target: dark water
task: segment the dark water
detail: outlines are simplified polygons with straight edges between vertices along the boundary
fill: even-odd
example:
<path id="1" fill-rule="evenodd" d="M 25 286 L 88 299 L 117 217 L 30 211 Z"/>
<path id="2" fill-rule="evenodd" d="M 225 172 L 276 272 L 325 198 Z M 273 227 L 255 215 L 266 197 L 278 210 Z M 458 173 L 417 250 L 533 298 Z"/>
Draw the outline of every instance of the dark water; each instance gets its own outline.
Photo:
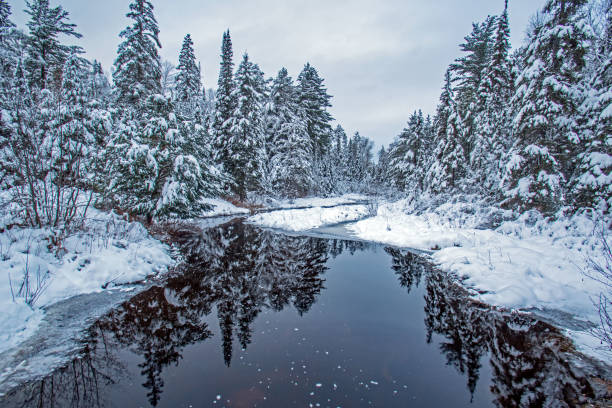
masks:
<path id="1" fill-rule="evenodd" d="M 402 250 L 355 242 L 286 236 L 234 222 L 203 231 L 191 227 L 171 233 L 181 246 L 186 262 L 165 284 L 142 292 L 90 328 L 80 356 L 43 380 L 24 385 L 0 399 L 0 406 L 149 407 L 310 407 L 406 407 L 573 406 L 594 395 L 592 386 L 581 371 L 564 359 L 565 340 L 550 326 L 520 316 L 498 312 L 473 302 L 442 273 L 432 269 L 424 259 Z"/>

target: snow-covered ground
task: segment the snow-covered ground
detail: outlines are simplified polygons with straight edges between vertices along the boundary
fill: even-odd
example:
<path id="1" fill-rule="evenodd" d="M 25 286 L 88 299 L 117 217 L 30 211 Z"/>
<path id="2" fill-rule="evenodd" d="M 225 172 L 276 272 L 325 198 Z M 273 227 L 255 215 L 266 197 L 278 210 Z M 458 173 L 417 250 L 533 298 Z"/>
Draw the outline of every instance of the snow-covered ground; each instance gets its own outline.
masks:
<path id="1" fill-rule="evenodd" d="M 337 206 L 343 204 L 347 204 L 367 201 L 370 197 L 360 194 L 347 194 L 335 197 L 311 197 L 292 199 L 277 200 L 269 199 L 262 203 L 267 208 L 285 209 L 309 207 L 316 207 Z"/>
<path id="2" fill-rule="evenodd" d="M 303 209 L 296 209 L 280 210 L 257 214 L 248 218 L 248 222 L 264 227 L 282 229 L 292 231 L 304 231 L 323 226 L 359 220 L 370 215 L 370 210 L 367 205 L 341 205 L 333 207 L 323 207 L 319 206 Z"/>
<path id="3" fill-rule="evenodd" d="M 79 295 L 109 290 L 119 285 L 140 281 L 151 275 L 165 271 L 172 262 L 168 247 L 152 237 L 141 224 L 127 221 L 115 213 L 104 213 L 90 208 L 84 230 L 65 238 L 59 248 L 55 247 L 51 253 L 48 238 L 51 234 L 50 230 L 15 227 L 0 233 L 0 326 L 0 354 L 19 344 L 36 332 L 45 314 L 45 308 L 60 301 Z M 21 289 L 26 270 L 29 274 L 29 290 Z"/>
<path id="4" fill-rule="evenodd" d="M 585 276 L 583 272 L 588 270 L 589 259 L 605 264 L 600 233 L 602 227 L 583 215 L 550 223 L 536 213 L 528 213 L 514 221 L 510 212 L 467 203 L 444 204 L 433 209 L 417 212 L 411 203 L 404 201 L 380 204 L 374 216 L 362 219 L 368 215 L 368 208 L 363 206 L 281 211 L 248 218 L 254 224 L 293 231 L 304 231 L 338 222 L 348 221 L 352 218 L 361 220 L 345 225 L 349 233 L 361 239 L 430 252 L 432 261 L 442 269 L 457 275 L 476 298 L 486 303 L 511 309 L 538 310 L 544 315 L 569 315 L 578 321 L 600 322 L 593 302 L 605 288 L 599 283 Z M 580 349 L 599 358 L 608 359 L 610 350 L 584 331 L 568 331 Z M 486 229 L 493 219 L 502 225 L 495 229 Z"/>
<path id="5" fill-rule="evenodd" d="M 213 207 L 212 209 L 202 214 L 202 217 L 211 217 L 233 215 L 241 215 L 250 213 L 249 209 L 241 207 L 238 207 L 227 201 L 221 199 L 211 198 L 207 198 L 200 200 L 204 203 L 212 205 Z"/>

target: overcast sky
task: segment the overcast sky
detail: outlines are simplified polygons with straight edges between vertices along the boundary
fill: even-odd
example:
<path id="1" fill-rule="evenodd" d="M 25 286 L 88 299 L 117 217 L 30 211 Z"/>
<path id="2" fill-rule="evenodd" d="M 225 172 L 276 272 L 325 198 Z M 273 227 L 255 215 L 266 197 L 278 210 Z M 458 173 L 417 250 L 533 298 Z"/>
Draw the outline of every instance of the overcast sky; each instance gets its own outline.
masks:
<path id="1" fill-rule="evenodd" d="M 378 145 L 390 143 L 403 128 L 411 112 L 420 108 L 426 113 L 434 113 L 445 69 L 460 54 L 458 46 L 470 31 L 472 22 L 480 21 L 490 14 L 500 14 L 503 8 L 503 0 L 240 0 L 152 0 L 161 32 L 162 58 L 176 63 L 184 35 L 190 33 L 194 41 L 196 56 L 202 62 L 204 86 L 216 88 L 219 67 L 221 38 L 224 30 L 230 28 L 234 49 L 235 63 L 239 63 L 243 52 L 248 51 L 250 58 L 259 65 L 267 76 L 274 76 L 283 65 L 295 79 L 306 62 L 310 62 L 324 79 L 334 106 L 331 111 L 336 120 L 351 134 L 356 131 L 373 139 Z M 120 41 L 118 34 L 129 22 L 125 16 L 130 0 L 50 0 L 53 6 L 61 4 L 84 37 L 77 43 L 85 48 L 88 58 L 101 61 L 105 70 L 109 73 Z M 530 16 L 543 5 L 545 0 L 510 0 L 509 11 L 513 47 L 520 45 Z M 13 20 L 21 27 L 26 27 L 25 0 L 8 0 L 13 10 Z"/>

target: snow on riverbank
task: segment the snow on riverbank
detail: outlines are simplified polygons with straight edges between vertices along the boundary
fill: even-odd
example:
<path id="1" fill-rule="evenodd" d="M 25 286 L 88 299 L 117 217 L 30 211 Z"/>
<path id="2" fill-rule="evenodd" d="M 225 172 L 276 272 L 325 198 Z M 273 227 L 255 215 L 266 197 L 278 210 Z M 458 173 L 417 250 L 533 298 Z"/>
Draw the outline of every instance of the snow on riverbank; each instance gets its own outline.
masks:
<path id="1" fill-rule="evenodd" d="M 315 207 L 304 209 L 280 210 L 264 213 L 257 214 L 248 218 L 248 222 L 264 227 L 283 229 L 291 231 L 303 231 L 328 225 L 338 224 L 339 223 L 359 220 L 370 215 L 370 209 L 365 205 L 343 205 L 331 208 Z"/>
<path id="2" fill-rule="evenodd" d="M 214 207 L 212 209 L 202 214 L 202 217 L 214 217 L 221 216 L 238 215 L 249 214 L 250 210 L 242 207 L 238 207 L 227 201 L 220 199 L 211 198 L 201 199 L 201 201 Z"/>
<path id="3" fill-rule="evenodd" d="M 525 214 L 517 220 L 504 222 L 495 230 L 473 228 L 489 222 L 479 217 L 477 211 L 461 209 L 462 204 L 442 206 L 433 211 L 426 211 L 419 214 L 411 213 L 407 203 L 401 201 L 396 203 L 380 205 L 376 216 L 347 226 L 358 238 L 399 246 L 431 251 L 433 261 L 442 269 L 456 274 L 467 288 L 473 289 L 474 297 L 486 303 L 513 309 L 532 309 L 561 311 L 594 323 L 600 322 L 593 302 L 605 288 L 599 283 L 585 276 L 583 272 L 588 270 L 589 259 L 605 264 L 599 226 L 585 216 L 562 219 L 553 223 L 547 221 L 534 212 Z M 601 357 L 601 351 L 606 350 L 606 346 L 600 346 L 601 350 L 592 350 L 598 346 L 589 335 L 582 334 L 572 336 L 585 352 Z"/>
<path id="4" fill-rule="evenodd" d="M 448 203 L 429 210 L 416 212 L 413 206 L 405 200 L 392 203 L 381 203 L 375 216 L 367 218 L 372 206 L 363 205 L 328 208 L 317 207 L 304 210 L 287 210 L 255 215 L 248 221 L 261 226 L 295 231 L 303 231 L 346 221 L 359 220 L 345 226 L 349 232 L 360 239 L 431 252 L 432 261 L 442 269 L 457 275 L 465 286 L 472 290 L 474 298 L 486 303 L 507 308 L 527 310 L 537 309 L 546 314 L 566 313 L 581 321 L 600 322 L 593 302 L 604 288 L 601 284 L 585 276 L 582 271 L 587 271 L 589 259 L 605 264 L 599 226 L 585 216 L 567 218 L 551 223 L 535 212 L 525 214 L 517 220 L 512 220 L 512 213 L 496 208 L 468 203 Z M 574 331 L 569 333 L 584 352 L 603 358 L 601 352 L 610 352 L 585 332 Z M 487 229 L 490 224 L 501 224 L 497 229 Z"/>
<path id="5" fill-rule="evenodd" d="M 35 332 L 44 316 L 43 308 L 57 302 L 77 295 L 108 290 L 118 285 L 140 281 L 149 276 L 165 271 L 172 262 L 167 246 L 151 237 L 141 224 L 126 221 L 115 213 L 103 213 L 91 208 L 83 231 L 72 235 L 63 240 L 57 255 L 49 251 L 48 238 L 51 234 L 50 230 L 15 227 L 0 233 L 0 315 L 0 353 L 17 345 Z M 29 291 L 20 291 L 26 269 L 29 273 Z M 32 299 L 33 308 L 25 302 Z"/>
<path id="6" fill-rule="evenodd" d="M 336 206 L 344 204 L 356 203 L 366 201 L 370 198 L 369 197 L 361 194 L 347 194 L 335 197 L 310 197 L 293 199 L 275 200 L 270 200 L 263 203 L 265 207 L 270 208 L 286 209 L 308 207 L 323 207 Z"/>

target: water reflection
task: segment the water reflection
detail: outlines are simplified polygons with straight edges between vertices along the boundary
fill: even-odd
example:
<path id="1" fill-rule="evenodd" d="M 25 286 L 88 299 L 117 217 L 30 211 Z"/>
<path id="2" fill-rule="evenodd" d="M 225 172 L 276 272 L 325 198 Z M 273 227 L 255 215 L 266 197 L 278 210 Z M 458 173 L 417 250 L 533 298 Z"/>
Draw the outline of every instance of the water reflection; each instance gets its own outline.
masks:
<path id="1" fill-rule="evenodd" d="M 223 358 L 227 366 L 231 366 L 235 342 L 245 350 L 253 340 L 253 322 L 262 311 L 294 308 L 301 316 L 309 311 L 325 287 L 325 275 L 330 260 L 346 252 L 353 253 L 371 248 L 370 244 L 345 241 L 286 236 L 256 229 L 237 221 L 203 231 L 187 226 L 170 231 L 173 240 L 180 245 L 185 262 L 164 284 L 141 293 L 91 326 L 80 357 L 41 381 L 33 382 L 9 394 L 5 399 L 10 406 L 58 406 L 87 407 L 108 405 L 106 387 L 131 381 L 121 358 L 121 350 L 129 350 L 140 357 L 139 371 L 150 405 L 157 406 L 162 398 L 164 388 L 163 373 L 170 366 L 180 364 L 186 346 L 204 341 L 213 335 L 205 318 L 216 315 L 219 324 Z M 469 393 L 474 395 L 483 364 L 491 364 L 493 376 L 489 388 L 494 397 L 494 404 L 501 407 L 572 406 L 585 403 L 596 393 L 581 371 L 567 362 L 564 352 L 567 344 L 553 327 L 518 315 L 499 312 L 470 300 L 464 291 L 452 283 L 446 275 L 432 268 L 423 258 L 404 250 L 385 248 L 399 283 L 408 293 L 415 292 L 424 280 L 424 311 L 426 342 L 439 349 L 448 364 L 465 376 Z"/>

